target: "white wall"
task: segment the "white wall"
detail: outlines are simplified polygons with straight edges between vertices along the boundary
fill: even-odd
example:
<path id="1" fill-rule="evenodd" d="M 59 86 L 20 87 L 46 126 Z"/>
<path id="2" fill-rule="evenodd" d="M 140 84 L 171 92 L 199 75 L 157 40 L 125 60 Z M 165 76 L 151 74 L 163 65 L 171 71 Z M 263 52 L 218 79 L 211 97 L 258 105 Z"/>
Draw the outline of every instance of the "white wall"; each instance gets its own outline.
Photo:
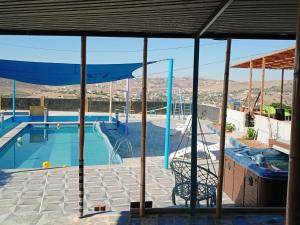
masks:
<path id="1" fill-rule="evenodd" d="M 255 127 L 254 127 L 258 132 L 258 139 L 256 140 L 260 141 L 264 143 L 268 143 L 268 139 L 270 138 L 277 139 L 281 139 L 287 141 L 291 140 L 290 139 L 290 132 L 291 126 L 290 122 L 286 121 L 280 121 L 270 118 L 258 115 L 255 115 Z"/>
<path id="2" fill-rule="evenodd" d="M 266 117 L 265 116 L 255 115 L 255 125 L 254 129 L 258 132 L 258 135 L 257 140 L 262 142 L 268 144 L 268 142 L 269 138 L 278 139 L 280 139 L 289 142 L 290 140 L 291 129 L 291 125 L 289 121 L 281 121 Z M 232 123 L 236 126 L 236 130 L 240 132 L 246 132 L 247 128 L 247 127 L 243 126 L 245 125 L 245 112 L 242 112 L 230 109 L 227 109 L 227 123 Z"/>
<path id="3" fill-rule="evenodd" d="M 245 112 L 241 112 L 236 110 L 228 109 L 227 110 L 227 120 L 226 118 L 227 123 L 233 123 L 235 126 L 237 131 L 244 132 L 245 130 L 245 126 L 244 128 L 245 122 Z"/>

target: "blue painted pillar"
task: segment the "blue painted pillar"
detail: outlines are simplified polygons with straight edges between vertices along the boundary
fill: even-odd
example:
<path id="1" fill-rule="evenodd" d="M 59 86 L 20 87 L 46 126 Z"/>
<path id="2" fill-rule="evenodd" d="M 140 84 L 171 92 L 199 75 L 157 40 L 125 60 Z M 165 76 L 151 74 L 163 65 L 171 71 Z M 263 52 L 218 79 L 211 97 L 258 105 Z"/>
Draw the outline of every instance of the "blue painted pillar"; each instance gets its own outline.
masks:
<path id="1" fill-rule="evenodd" d="M 170 138 L 170 119 L 171 115 L 172 97 L 172 88 L 173 70 L 173 59 L 169 59 L 169 63 L 168 84 L 167 103 L 166 114 L 166 120 L 165 139 L 165 144 L 164 163 L 164 168 L 167 169 L 168 169 L 169 160 L 169 156 Z"/>
<path id="2" fill-rule="evenodd" d="M 12 80 L 12 115 L 14 120 L 15 116 L 15 109 L 16 111 L 15 102 L 15 80 Z"/>

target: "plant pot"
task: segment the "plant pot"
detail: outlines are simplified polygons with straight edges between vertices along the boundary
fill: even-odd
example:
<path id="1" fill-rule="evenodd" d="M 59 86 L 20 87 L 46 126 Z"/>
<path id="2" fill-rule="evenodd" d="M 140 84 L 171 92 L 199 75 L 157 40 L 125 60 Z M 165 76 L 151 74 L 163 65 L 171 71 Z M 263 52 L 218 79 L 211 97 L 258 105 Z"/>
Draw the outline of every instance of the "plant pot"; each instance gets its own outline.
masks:
<path id="1" fill-rule="evenodd" d="M 280 120 L 284 120 L 285 118 L 285 110 L 280 108 L 277 108 L 276 110 L 275 119 Z"/>

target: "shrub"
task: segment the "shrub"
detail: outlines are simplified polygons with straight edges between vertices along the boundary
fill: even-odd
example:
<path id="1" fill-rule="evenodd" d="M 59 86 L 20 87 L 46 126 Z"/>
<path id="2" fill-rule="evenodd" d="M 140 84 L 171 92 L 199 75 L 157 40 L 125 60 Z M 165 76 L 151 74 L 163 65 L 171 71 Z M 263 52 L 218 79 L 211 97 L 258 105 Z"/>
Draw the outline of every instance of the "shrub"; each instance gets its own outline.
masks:
<path id="1" fill-rule="evenodd" d="M 256 137 L 256 132 L 254 128 L 248 128 L 247 131 L 247 139 L 250 140 L 254 140 Z"/>
<path id="2" fill-rule="evenodd" d="M 276 110 L 276 108 L 280 108 L 280 103 L 277 103 L 273 102 L 270 106 L 274 107 Z M 285 111 L 291 111 L 291 106 L 285 105 L 287 104 L 283 104 L 283 109 L 285 109 Z"/>
<path id="3" fill-rule="evenodd" d="M 226 123 L 226 130 L 227 132 L 231 132 L 235 130 L 235 125 L 231 123 Z"/>

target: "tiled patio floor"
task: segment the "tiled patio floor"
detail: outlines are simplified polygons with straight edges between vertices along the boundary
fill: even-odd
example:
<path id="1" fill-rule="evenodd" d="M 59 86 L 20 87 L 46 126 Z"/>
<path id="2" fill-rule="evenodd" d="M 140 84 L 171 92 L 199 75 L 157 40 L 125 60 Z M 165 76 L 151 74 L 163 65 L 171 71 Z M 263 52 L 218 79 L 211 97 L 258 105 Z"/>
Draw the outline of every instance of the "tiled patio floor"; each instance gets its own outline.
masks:
<path id="1" fill-rule="evenodd" d="M 17 218 L 28 217 L 32 219 L 39 218 L 43 215 L 55 215 L 58 217 L 72 215 L 76 216 L 78 212 L 78 169 L 74 167 L 56 169 L 44 170 L 24 171 L 8 173 L 1 173 L 0 202 L 0 224 L 13 224 Z M 85 204 L 86 212 L 93 210 L 93 206 L 101 204 L 106 204 L 107 210 L 116 211 L 120 211 L 129 210 L 130 201 L 139 201 L 139 177 L 140 169 L 138 165 L 139 159 L 130 159 L 126 166 L 122 165 L 109 166 L 91 166 L 86 168 L 85 173 Z M 148 162 L 146 170 L 146 200 L 153 201 L 154 207 L 173 207 L 171 200 L 171 191 L 174 184 L 174 179 L 170 170 L 164 170 L 161 165 L 163 161 L 161 157 L 152 157 Z M 224 195 L 224 202 L 229 204 L 233 203 Z M 183 207 L 185 203 L 177 198 L 177 203 Z"/>

